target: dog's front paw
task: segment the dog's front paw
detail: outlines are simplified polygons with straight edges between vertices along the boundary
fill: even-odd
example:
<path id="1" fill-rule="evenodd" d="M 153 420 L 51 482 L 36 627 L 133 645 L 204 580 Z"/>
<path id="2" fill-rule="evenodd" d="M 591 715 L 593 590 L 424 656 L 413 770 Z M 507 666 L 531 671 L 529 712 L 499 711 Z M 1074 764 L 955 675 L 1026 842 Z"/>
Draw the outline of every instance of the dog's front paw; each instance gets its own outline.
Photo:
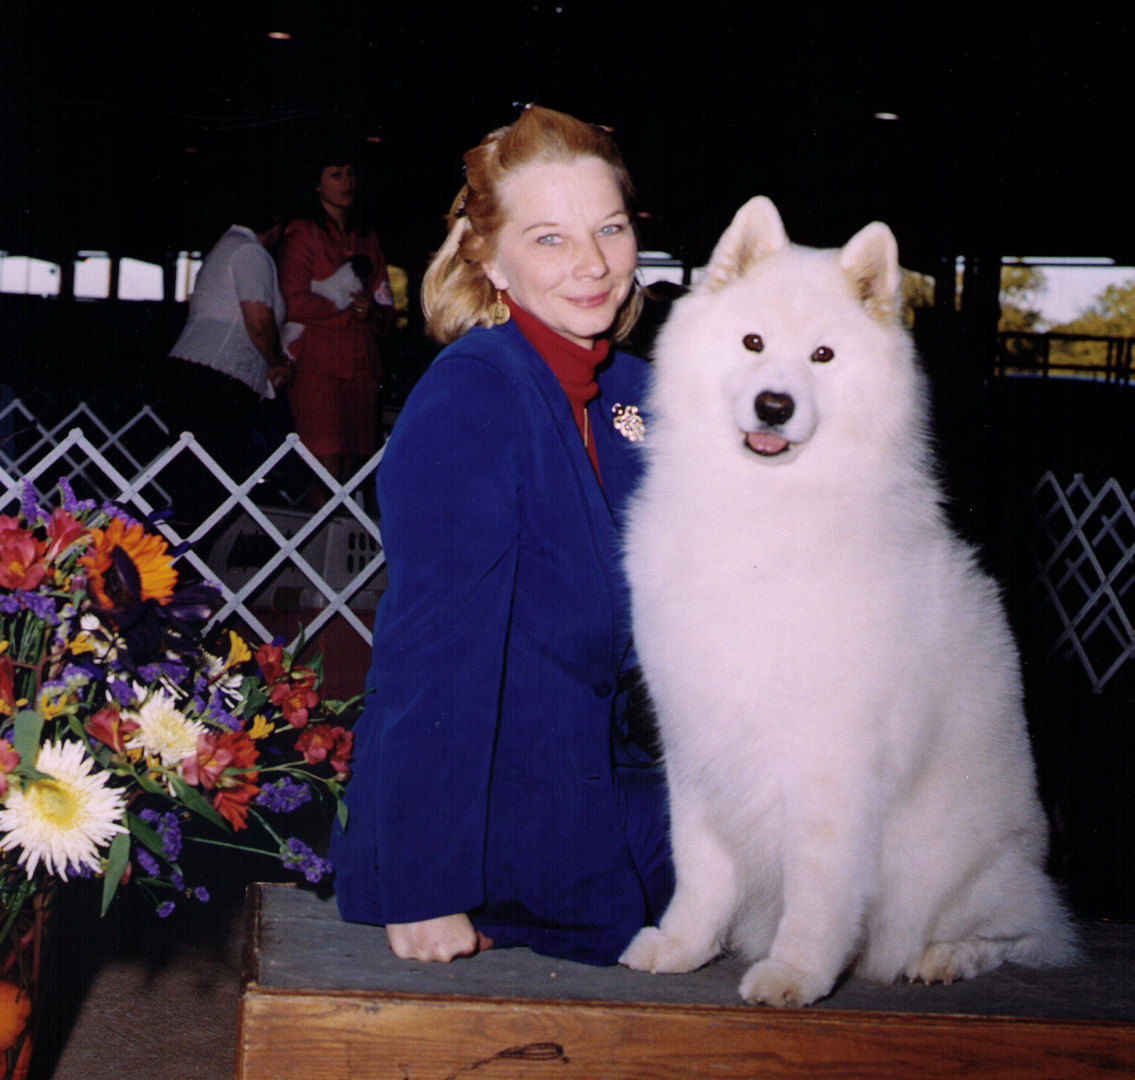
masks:
<path id="1" fill-rule="evenodd" d="M 740 994 L 745 1001 L 754 1004 L 763 1004 L 779 1007 L 808 1005 L 828 993 L 832 985 L 832 980 L 775 959 L 767 958 L 751 965 L 740 983 Z"/>
<path id="2" fill-rule="evenodd" d="M 655 974 L 688 972 L 700 967 L 713 958 L 714 953 L 667 934 L 657 927 L 644 927 L 634 938 L 620 957 L 619 963 L 635 970 L 648 971 Z"/>

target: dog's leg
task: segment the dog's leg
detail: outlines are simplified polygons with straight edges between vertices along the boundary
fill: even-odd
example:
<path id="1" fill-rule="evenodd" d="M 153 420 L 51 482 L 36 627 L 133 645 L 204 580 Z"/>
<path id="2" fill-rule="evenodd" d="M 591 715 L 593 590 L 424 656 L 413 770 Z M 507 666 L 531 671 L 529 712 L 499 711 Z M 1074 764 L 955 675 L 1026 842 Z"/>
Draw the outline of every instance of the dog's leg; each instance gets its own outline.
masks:
<path id="1" fill-rule="evenodd" d="M 768 957 L 752 965 L 740 984 L 740 993 L 746 1001 L 777 1006 L 809 1004 L 828 994 L 860 943 L 864 915 L 876 875 L 877 843 L 863 794 L 849 790 L 839 791 L 841 784 L 826 776 L 809 780 L 811 790 L 825 792 L 826 809 L 795 818 L 786 831 L 783 913 Z"/>
<path id="2" fill-rule="evenodd" d="M 717 833 L 708 826 L 695 795 L 672 788 L 671 824 L 677 888 L 658 927 L 646 927 L 637 934 L 620 958 L 620 963 L 632 968 L 659 974 L 691 971 L 704 965 L 720 953 L 737 905 L 737 882 L 735 866 Z"/>

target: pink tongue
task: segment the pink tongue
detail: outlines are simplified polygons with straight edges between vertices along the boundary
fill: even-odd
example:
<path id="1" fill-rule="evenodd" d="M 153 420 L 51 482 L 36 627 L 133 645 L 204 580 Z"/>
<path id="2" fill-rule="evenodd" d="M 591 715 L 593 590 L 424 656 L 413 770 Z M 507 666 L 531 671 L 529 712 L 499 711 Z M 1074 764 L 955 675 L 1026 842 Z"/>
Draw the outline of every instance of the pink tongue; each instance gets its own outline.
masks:
<path id="1" fill-rule="evenodd" d="M 750 449 L 759 454 L 769 456 L 778 454 L 787 448 L 789 444 L 787 440 L 780 436 L 770 432 L 754 432 L 746 434 L 746 442 Z"/>

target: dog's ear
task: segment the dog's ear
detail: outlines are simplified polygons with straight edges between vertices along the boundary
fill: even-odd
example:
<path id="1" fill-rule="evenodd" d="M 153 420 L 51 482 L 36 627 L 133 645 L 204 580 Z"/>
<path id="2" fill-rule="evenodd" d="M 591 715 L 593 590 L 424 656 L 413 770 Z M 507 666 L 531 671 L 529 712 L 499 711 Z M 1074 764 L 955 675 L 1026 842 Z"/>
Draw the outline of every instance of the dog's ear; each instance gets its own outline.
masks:
<path id="1" fill-rule="evenodd" d="M 902 274 L 899 264 L 897 243 L 891 230 L 882 222 L 873 222 L 858 232 L 840 252 L 839 265 L 850 282 L 858 300 L 872 317 L 881 321 L 889 321 L 897 316 Z"/>
<path id="2" fill-rule="evenodd" d="M 738 279 L 757 261 L 787 248 L 788 238 L 776 207 L 768 197 L 758 196 L 751 199 L 740 208 L 716 245 L 708 265 L 703 287 L 711 291 Z"/>

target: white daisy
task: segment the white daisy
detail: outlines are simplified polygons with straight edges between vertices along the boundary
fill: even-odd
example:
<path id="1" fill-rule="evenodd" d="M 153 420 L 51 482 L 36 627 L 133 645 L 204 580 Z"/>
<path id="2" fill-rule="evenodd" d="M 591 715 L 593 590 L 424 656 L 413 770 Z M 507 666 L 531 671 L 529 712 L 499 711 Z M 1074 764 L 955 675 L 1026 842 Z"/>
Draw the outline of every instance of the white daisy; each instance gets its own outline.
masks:
<path id="1" fill-rule="evenodd" d="M 113 836 L 125 831 L 121 821 L 124 811 L 124 798 L 121 792 L 107 786 L 109 773 L 91 773 L 95 763 L 80 743 L 66 741 L 42 745 L 34 765 L 46 778 L 12 782 L 0 817 L 0 851 L 22 848 L 18 863 L 24 866 L 30 880 L 41 862 L 48 873 L 56 873 L 66 882 L 68 869 L 75 870 L 85 867 L 95 872 L 99 870 L 99 848 L 108 844 Z"/>
<path id="2" fill-rule="evenodd" d="M 148 756 L 159 759 L 162 765 L 174 769 L 182 760 L 196 751 L 198 736 L 207 732 L 205 726 L 186 717 L 176 706 L 173 698 L 159 689 L 151 693 L 138 709 L 123 712 L 123 716 L 138 723 L 139 728 L 125 745 L 127 750 L 140 749 Z M 146 694 L 145 688 L 134 685 L 140 699 Z"/>

